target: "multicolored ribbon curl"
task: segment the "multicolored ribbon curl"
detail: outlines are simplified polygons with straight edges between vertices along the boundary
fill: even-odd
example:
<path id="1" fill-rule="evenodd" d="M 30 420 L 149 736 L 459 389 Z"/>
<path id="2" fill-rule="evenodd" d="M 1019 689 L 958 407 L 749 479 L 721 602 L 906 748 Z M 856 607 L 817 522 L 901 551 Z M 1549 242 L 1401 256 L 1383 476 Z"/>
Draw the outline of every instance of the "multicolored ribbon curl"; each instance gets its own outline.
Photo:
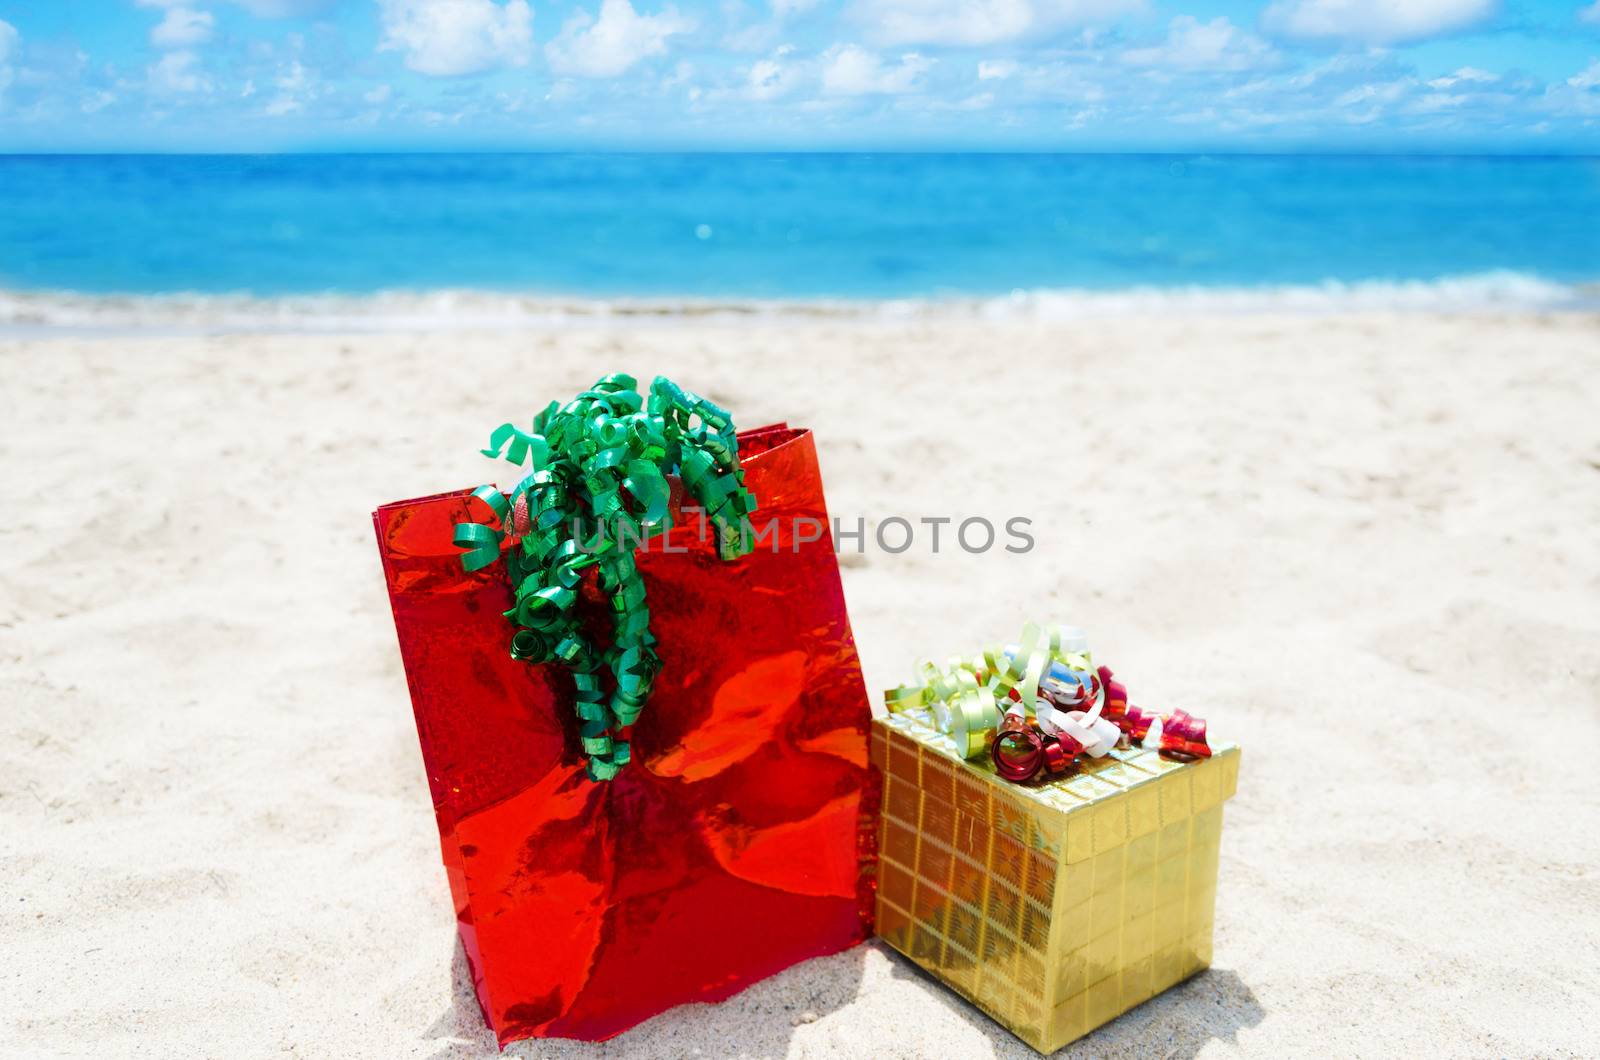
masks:
<path id="1" fill-rule="evenodd" d="M 976 658 L 953 657 L 942 666 L 924 662 L 916 669 L 919 682 L 886 691 L 886 707 L 891 713 L 916 708 L 928 708 L 938 729 L 952 737 L 959 753 L 969 760 L 990 753 L 1001 776 L 1021 782 L 1045 771 L 1064 772 L 1080 753 L 1102 758 L 1118 747 L 1138 742 L 1174 757 L 1209 757 L 1204 721 L 1178 710 L 1165 718 L 1131 705 L 1126 687 L 1107 666 L 1094 667 L 1085 632 L 1070 626 L 1026 625 L 1017 645 L 988 649 Z"/>
<path id="2" fill-rule="evenodd" d="M 623 732 L 639 718 L 660 668 L 644 587 L 633 554 L 645 541 L 672 528 L 669 475 L 677 474 L 716 532 L 719 558 L 734 559 L 751 550 L 744 524 L 757 503 L 745 488 L 733 421 L 727 410 L 658 376 L 646 396 L 639 394 L 635 378 L 621 373 L 605 376 L 566 404 L 551 403 L 534 418 L 530 432 L 508 422 L 495 429 L 483 453 L 529 469 L 508 495 L 487 484 L 471 494 L 488 509 L 487 517 L 456 525 L 453 538 L 467 571 L 479 570 L 504 557 L 515 601 L 505 615 L 519 627 L 510 640 L 512 657 L 534 663 L 560 662 L 573 672 L 575 705 L 588 775 L 596 781 L 614 778 L 631 757 Z M 612 607 L 613 643 L 606 649 L 594 645 L 583 632 L 576 603 L 582 582 L 590 568 Z"/>
<path id="3" fill-rule="evenodd" d="M 989 748 L 1005 713 L 1027 716 L 1038 714 L 1040 683 L 1047 672 L 1092 671 L 1087 639 L 1082 630 L 1068 626 L 1042 627 L 1030 622 L 1024 629 L 1019 645 L 1004 648 L 992 647 L 973 658 L 953 657 L 942 666 L 926 661 L 917 668 L 918 683 L 894 688 L 885 693 L 886 706 L 890 713 L 913 708 L 929 708 L 939 729 L 951 736 L 963 757 L 970 759 L 982 756 Z"/>

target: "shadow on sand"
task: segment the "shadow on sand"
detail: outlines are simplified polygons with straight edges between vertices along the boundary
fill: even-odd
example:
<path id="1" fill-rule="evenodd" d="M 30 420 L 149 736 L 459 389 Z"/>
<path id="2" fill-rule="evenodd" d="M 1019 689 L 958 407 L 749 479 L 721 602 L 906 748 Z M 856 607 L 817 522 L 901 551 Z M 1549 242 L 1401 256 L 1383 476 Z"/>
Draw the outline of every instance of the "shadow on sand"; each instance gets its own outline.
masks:
<path id="1" fill-rule="evenodd" d="M 1214 1040 L 1237 1046 L 1239 1030 L 1259 1025 L 1265 1013 L 1252 991 L 1232 969 L 1210 968 L 1173 987 L 1056 1052 L 1053 1057 L 1158 1057 L 1164 1060 L 1188 1060 Z M 989 1017 L 900 954 L 884 946 L 883 950 L 895 963 L 895 976 L 925 981 L 947 1010 L 989 1039 L 995 1057 L 1035 1058 L 1040 1055 Z"/>
<path id="2" fill-rule="evenodd" d="M 509 1044 L 501 1055 L 480 1011 L 463 948 L 457 938 L 454 945 L 452 1003 L 426 1031 L 429 1060 L 459 1060 L 502 1056 L 509 1058 L 661 1057 L 675 1059 L 704 1052 L 704 1042 L 724 1042 L 727 1048 L 715 1055 L 784 1056 L 795 1030 L 851 1003 L 859 992 L 868 946 L 858 946 L 837 954 L 806 961 L 759 982 L 717 1004 L 685 1004 L 652 1018 L 605 1044 L 559 1039 L 530 1039 Z"/>
<path id="3" fill-rule="evenodd" d="M 1038 1054 L 998 1024 L 901 955 L 877 941 L 797 965 L 716 1004 L 687 1004 L 656 1016 L 606 1044 L 557 1039 L 532 1039 L 513 1043 L 500 1055 L 478 1008 L 464 952 L 456 940 L 452 965 L 453 987 L 451 1003 L 426 1032 L 429 1060 L 459 1060 L 503 1056 L 510 1058 L 679 1057 L 706 1053 L 706 1042 L 726 1043 L 718 1054 L 763 1057 L 785 1056 L 796 1030 L 851 1004 L 859 995 L 868 954 L 880 953 L 890 961 L 892 977 L 926 983 L 929 995 L 988 1041 L 992 1057 L 1036 1058 Z M 1213 968 L 1177 985 L 1059 1051 L 1056 1056 L 1193 1058 L 1209 1042 L 1237 1045 L 1239 1030 L 1259 1025 L 1265 1013 L 1248 985 L 1233 970 Z"/>

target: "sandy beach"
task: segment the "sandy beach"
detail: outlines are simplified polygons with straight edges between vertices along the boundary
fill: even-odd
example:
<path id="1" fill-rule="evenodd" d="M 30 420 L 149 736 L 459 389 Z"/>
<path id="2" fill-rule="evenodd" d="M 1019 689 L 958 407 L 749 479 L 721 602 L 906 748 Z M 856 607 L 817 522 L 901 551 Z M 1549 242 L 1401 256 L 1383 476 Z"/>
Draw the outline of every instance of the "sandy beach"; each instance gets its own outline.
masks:
<path id="1" fill-rule="evenodd" d="M 515 332 L 0 338 L 6 384 L 0 566 L 0 1053 L 7 1056 L 492 1057 L 461 957 L 369 514 L 377 504 L 510 476 L 476 452 L 491 428 L 614 371 L 667 375 L 732 409 L 744 427 L 780 420 L 815 428 L 832 512 L 842 518 L 1031 517 L 1038 547 L 1023 555 L 925 548 L 842 556 L 846 594 L 870 690 L 901 682 L 916 657 L 970 651 L 1037 618 L 1079 623 L 1144 707 L 1191 710 L 1245 749 L 1239 791 L 1225 813 L 1213 968 L 1068 1047 L 1072 1056 L 1594 1055 L 1600 1031 L 1600 445 L 1600 315 L 1195 315 L 1062 321 L 692 322 Z M 1030 1057 L 1025 1045 L 879 943 L 793 968 L 720 1005 L 678 1008 L 601 1047 L 562 1041 L 518 1042 L 507 1056 Z"/>

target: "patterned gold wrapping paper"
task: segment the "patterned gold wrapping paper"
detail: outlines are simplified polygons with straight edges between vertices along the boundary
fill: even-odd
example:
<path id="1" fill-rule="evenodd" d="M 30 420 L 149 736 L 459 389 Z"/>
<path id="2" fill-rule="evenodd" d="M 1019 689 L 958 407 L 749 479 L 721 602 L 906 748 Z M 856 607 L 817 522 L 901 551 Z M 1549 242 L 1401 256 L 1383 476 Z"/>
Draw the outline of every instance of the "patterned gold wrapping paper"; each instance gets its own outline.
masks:
<path id="1" fill-rule="evenodd" d="M 878 935 L 1041 1052 L 1051 1052 L 1210 965 L 1222 803 L 1235 793 L 1240 753 L 1235 744 L 1213 745 L 1213 758 L 1182 764 L 1138 748 L 1096 760 L 1085 757 L 1079 773 L 1040 784 L 1012 784 L 995 775 L 989 758 L 963 762 L 951 738 L 938 732 L 925 712 L 914 710 L 873 720 L 871 755 L 883 776 L 876 914 Z"/>

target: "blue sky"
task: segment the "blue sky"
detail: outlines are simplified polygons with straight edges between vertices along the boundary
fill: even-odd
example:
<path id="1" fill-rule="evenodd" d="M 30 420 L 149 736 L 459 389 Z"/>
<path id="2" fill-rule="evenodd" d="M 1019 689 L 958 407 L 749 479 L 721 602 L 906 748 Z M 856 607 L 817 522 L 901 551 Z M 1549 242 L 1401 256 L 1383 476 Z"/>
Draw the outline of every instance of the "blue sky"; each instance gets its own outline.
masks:
<path id="1" fill-rule="evenodd" d="M 1367 150 L 1600 152 L 1600 0 L 1273 0 L 1251 3 L 1179 0 L 466 0 L 0 0 L 0 150 L 222 150 L 584 147 Z"/>

